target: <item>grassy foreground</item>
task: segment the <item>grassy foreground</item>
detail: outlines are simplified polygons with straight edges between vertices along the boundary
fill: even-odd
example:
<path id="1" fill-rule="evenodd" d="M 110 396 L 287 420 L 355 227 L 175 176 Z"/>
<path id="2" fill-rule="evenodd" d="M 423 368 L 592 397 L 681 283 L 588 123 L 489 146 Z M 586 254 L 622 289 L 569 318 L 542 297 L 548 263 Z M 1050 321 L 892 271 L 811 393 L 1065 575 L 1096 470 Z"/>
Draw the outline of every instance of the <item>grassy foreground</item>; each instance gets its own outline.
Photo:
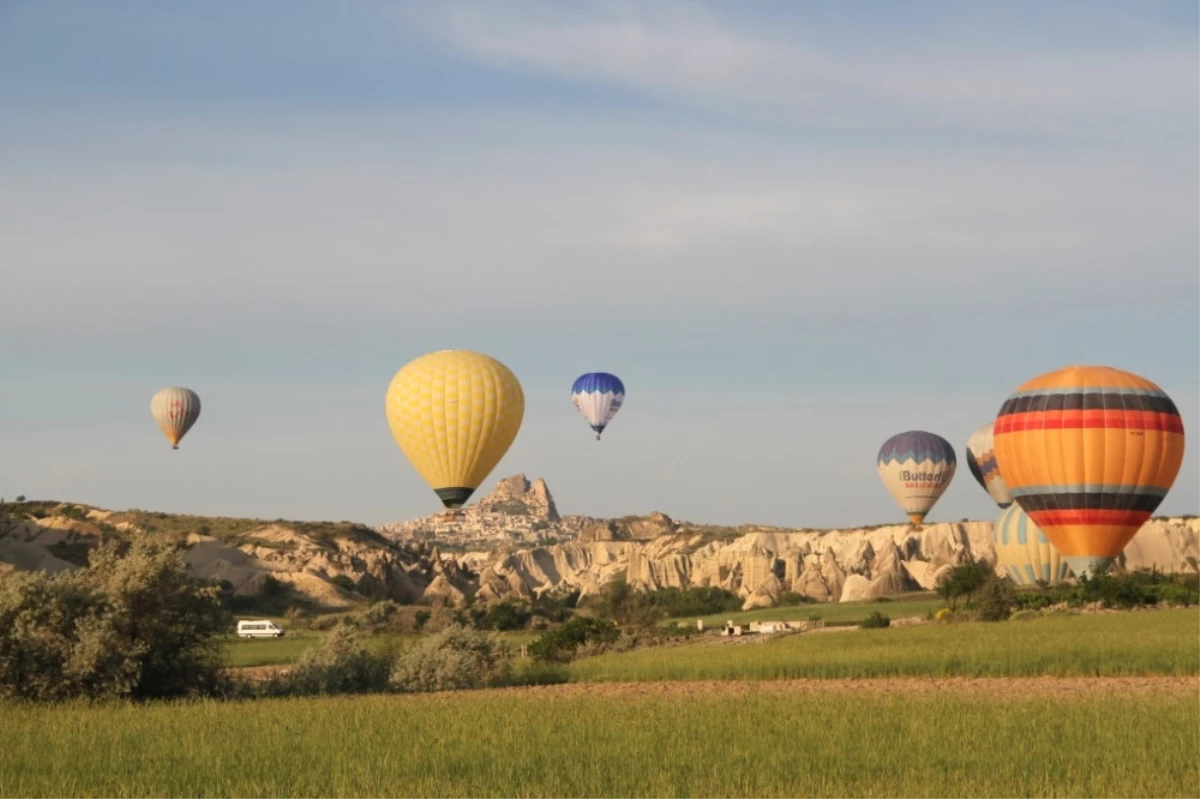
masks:
<path id="1" fill-rule="evenodd" d="M 934 697 L 870 696 L 848 692 L 795 694 L 584 695 L 585 688 L 564 691 L 511 690 L 432 695 L 130 705 L 2 706 L 6 743 L 0 750 L 0 796 L 564 796 L 1159 796 L 1194 796 L 1200 773 L 1200 707 L 1176 696 L 994 697 L 943 692 Z"/>
<path id="2" fill-rule="evenodd" d="M 909 676 L 1059 676 L 1180 675 L 1200 673 L 1200 615 L 1195 608 L 1147 612 L 1055 615 L 1027 620 L 992 623 L 924 624 L 919 626 L 792 635 L 750 643 L 733 644 L 708 641 L 579 659 L 567 667 L 571 682 L 736 679 L 837 678 Z"/>

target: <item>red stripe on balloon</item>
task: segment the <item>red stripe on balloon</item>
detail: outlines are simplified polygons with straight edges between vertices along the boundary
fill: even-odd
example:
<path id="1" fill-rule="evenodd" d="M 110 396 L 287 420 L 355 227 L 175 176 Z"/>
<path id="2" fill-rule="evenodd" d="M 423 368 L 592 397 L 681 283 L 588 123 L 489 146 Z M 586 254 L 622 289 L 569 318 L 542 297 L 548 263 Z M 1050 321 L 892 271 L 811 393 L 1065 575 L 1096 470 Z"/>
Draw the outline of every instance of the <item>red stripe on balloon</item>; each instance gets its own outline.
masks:
<path id="1" fill-rule="evenodd" d="M 1027 515 L 1040 527 L 1071 525 L 1141 525 L 1150 517 L 1150 513 L 1145 511 L 1086 509 L 1076 510 L 1047 510 L 1031 512 Z"/>
<path id="2" fill-rule="evenodd" d="M 1008 414 L 998 417 L 995 423 L 994 434 L 1021 432 L 1029 430 L 1082 429 L 1117 429 L 1162 431 L 1183 434 L 1182 418 L 1175 414 L 1141 411 L 1105 410 L 1084 411 L 1035 411 Z"/>

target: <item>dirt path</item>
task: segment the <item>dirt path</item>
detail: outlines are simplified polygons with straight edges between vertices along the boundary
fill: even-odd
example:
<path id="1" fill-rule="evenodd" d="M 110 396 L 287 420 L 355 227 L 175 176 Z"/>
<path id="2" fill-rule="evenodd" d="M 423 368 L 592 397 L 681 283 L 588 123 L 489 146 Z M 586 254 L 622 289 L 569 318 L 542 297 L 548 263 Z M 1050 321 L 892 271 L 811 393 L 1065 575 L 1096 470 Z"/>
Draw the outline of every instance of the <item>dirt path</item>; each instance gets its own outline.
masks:
<path id="1" fill-rule="evenodd" d="M 1172 695 L 1200 700 L 1200 675 L 1181 676 L 1068 678 L 1050 677 L 1008 678 L 975 678 L 971 677 L 929 678 L 827 679 L 629 682 L 615 683 L 581 683 L 501 689 L 510 692 L 523 692 L 540 697 L 596 696 L 623 697 L 631 696 L 678 697 L 714 695 L 826 693 L 838 692 L 868 693 L 878 695 L 926 696 L 935 694 L 982 695 L 1002 697 L 1048 696 L 1058 698 L 1104 695 Z"/>

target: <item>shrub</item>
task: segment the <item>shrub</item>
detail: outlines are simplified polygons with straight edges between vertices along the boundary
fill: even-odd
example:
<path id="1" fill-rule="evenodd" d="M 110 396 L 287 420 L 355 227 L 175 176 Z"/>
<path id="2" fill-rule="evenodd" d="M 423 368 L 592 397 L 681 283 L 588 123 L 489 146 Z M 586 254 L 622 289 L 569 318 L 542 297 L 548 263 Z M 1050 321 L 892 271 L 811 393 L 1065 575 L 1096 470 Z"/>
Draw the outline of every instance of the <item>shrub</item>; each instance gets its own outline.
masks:
<path id="1" fill-rule="evenodd" d="M 460 625 L 451 625 L 440 632 L 426 638 L 408 650 L 398 659 L 390 675 L 391 686 L 403 692 L 418 692 L 471 689 L 498 683 L 508 677 L 511 668 L 512 654 L 511 647 L 494 633 L 485 633 Z"/>
<path id="2" fill-rule="evenodd" d="M 986 582 L 979 594 L 978 618 L 982 621 L 1001 621 L 1009 618 L 1016 607 L 1015 592 L 1010 580 L 993 578 Z"/>
<path id="3" fill-rule="evenodd" d="M 348 592 L 354 592 L 356 589 L 356 585 L 353 579 L 346 575 L 338 575 L 330 579 L 330 583 Z"/>
<path id="4" fill-rule="evenodd" d="M 13 574 L 0 583 L 0 696 L 45 700 L 126 696 L 136 698 L 177 696 L 218 692 L 222 688 L 220 635 L 231 622 L 221 603 L 218 585 L 190 577 L 180 553 L 175 546 L 142 535 L 121 555 L 116 542 L 106 542 L 93 550 L 88 567 L 48 577 L 44 572 Z"/>
<path id="5" fill-rule="evenodd" d="M 654 591 L 634 591 L 623 579 L 607 583 L 598 594 L 587 598 L 582 604 L 597 616 L 615 621 L 621 625 L 648 626 L 665 617 L 702 616 L 740 609 L 742 602 L 736 595 L 723 589 L 714 587 L 678 588 L 665 588 Z"/>
<path id="6" fill-rule="evenodd" d="M 400 611 L 401 606 L 393 600 L 385 599 L 374 602 L 357 614 L 357 620 L 360 625 L 371 627 L 381 626 L 387 624 L 393 615 Z"/>
<path id="7" fill-rule="evenodd" d="M 87 521 L 87 512 L 83 509 L 76 505 L 69 504 L 62 507 L 58 512 L 62 515 L 77 521 Z"/>
<path id="8" fill-rule="evenodd" d="M 421 631 L 425 625 L 430 619 L 432 615 L 431 611 L 425 610 L 419 610 L 414 615 L 414 627 L 416 631 Z"/>
<path id="9" fill-rule="evenodd" d="M 803 594 L 791 591 L 785 591 L 779 595 L 776 606 L 794 606 L 811 603 L 815 601 L 813 598 Z M 718 608 L 714 613 L 726 609 L 724 608 Z"/>
<path id="10" fill-rule="evenodd" d="M 145 654 L 144 644 L 126 649 L 107 615 L 106 599 L 87 574 L 66 572 L 55 578 L 47 578 L 44 573 L 17 572 L 0 582 L 0 696 L 36 700 L 57 700 L 80 696 L 95 697 L 123 696 L 131 693 L 139 678 L 139 658 Z"/>
<path id="11" fill-rule="evenodd" d="M 948 569 L 940 578 L 937 585 L 937 591 L 949 605 L 952 611 L 957 609 L 957 602 L 960 597 L 965 597 L 969 603 L 972 595 L 981 588 L 992 574 L 991 570 L 984 563 L 970 562 Z"/>
<path id="12" fill-rule="evenodd" d="M 290 607 L 286 613 L 286 623 L 288 628 L 297 629 L 303 629 L 311 624 L 311 614 L 308 612 L 298 607 Z"/>
<path id="13" fill-rule="evenodd" d="M 1197 595 L 1195 591 L 1184 585 L 1175 583 L 1158 586 L 1156 592 L 1159 601 L 1163 603 L 1189 607 L 1197 602 Z"/>
<path id="14" fill-rule="evenodd" d="M 535 662 L 545 663 L 558 662 L 568 662 L 574 658 L 582 645 L 591 643 L 600 644 L 608 644 L 615 643 L 621 635 L 616 625 L 610 621 L 583 616 L 575 616 L 558 629 L 545 632 L 529 646 L 529 654 Z"/>
<path id="15" fill-rule="evenodd" d="M 526 623 L 533 614 L 529 609 L 517 606 L 510 601 L 503 601 L 492 605 L 475 618 L 475 625 L 478 629 L 503 631 L 524 629 Z"/>
<path id="16" fill-rule="evenodd" d="M 265 693 L 275 695 L 313 695 L 381 692 L 387 689 L 392 660 L 387 654 L 373 654 L 361 642 L 353 624 L 341 623 L 334 627 L 319 649 L 313 648 L 305 651 L 294 669 L 285 677 L 275 679 L 263 688 Z"/>
<path id="17" fill-rule="evenodd" d="M 93 551 L 88 568 L 107 598 L 114 627 L 132 649 L 143 643 L 145 651 L 140 660 L 140 675 L 137 687 L 132 691 L 134 697 L 167 696 L 212 692 L 219 687 L 223 653 L 218 636 L 228 629 L 232 620 L 222 604 L 219 587 L 215 583 L 191 578 L 178 546 L 143 536 L 138 538 L 123 556 L 119 556 L 117 546 L 106 543 Z"/>
<path id="18" fill-rule="evenodd" d="M 864 621 L 860 626 L 865 629 L 886 628 L 890 626 L 890 617 L 878 611 L 873 611 Z"/>

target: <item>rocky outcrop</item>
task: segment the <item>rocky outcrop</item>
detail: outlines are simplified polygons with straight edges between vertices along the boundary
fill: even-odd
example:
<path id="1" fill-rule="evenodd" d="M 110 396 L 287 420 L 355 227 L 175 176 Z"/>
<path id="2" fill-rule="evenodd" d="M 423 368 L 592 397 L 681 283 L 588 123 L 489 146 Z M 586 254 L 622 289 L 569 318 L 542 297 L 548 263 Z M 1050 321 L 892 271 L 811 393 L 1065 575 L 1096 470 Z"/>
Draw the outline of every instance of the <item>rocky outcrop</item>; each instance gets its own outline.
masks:
<path id="1" fill-rule="evenodd" d="M 237 519 L 244 531 L 221 538 L 199 532 L 212 526 L 201 517 L 175 517 L 181 530 L 169 535 L 182 546 L 182 557 L 190 572 L 198 577 L 217 580 L 238 596 L 255 596 L 264 590 L 270 577 L 291 587 L 293 598 L 321 608 L 348 608 L 376 598 L 388 598 L 404 603 L 423 599 L 433 577 L 446 573 L 451 584 L 458 589 L 471 585 L 454 559 L 441 562 L 436 554 L 398 546 L 364 528 L 348 524 L 316 523 L 255 523 Z M 109 524 L 114 512 L 62 504 L 46 510 L 38 505 L 35 514 L 19 519 L 12 510 L 0 525 L 0 561 L 18 569 L 54 572 L 78 568 L 86 562 L 87 554 L 107 533 L 167 535 L 159 531 L 149 531 L 127 520 Z"/>
<path id="2" fill-rule="evenodd" d="M 472 519 L 515 516 L 526 521 L 497 523 L 495 536 L 457 538 L 485 543 L 479 551 L 451 555 L 418 539 L 399 540 L 349 524 L 268 522 L 143 514 L 157 525 L 174 518 L 174 529 L 186 528 L 184 558 L 194 574 L 222 581 L 240 595 L 256 595 L 272 578 L 290 584 L 297 596 L 322 607 L 347 607 L 383 596 L 402 602 L 461 604 L 472 596 L 482 603 L 530 599 L 548 593 L 577 591 L 584 597 L 621 578 L 639 590 L 712 586 L 735 593 L 747 608 L 774 604 L 785 591 L 824 601 L 860 601 L 935 587 L 940 576 L 958 564 L 975 561 L 996 569 L 991 522 L 929 524 L 919 531 L 903 524 L 844 530 L 788 530 L 755 526 L 716 528 L 675 520 L 662 513 L 608 520 L 561 517 L 544 482 L 518 475 L 500 481 Z M 0 567 L 62 571 L 84 563 L 87 549 L 108 531 L 137 532 L 131 513 L 40 502 L 35 516 L 30 509 L 0 517 Z M 1151 519 L 1133 538 L 1118 563 L 1126 569 L 1153 568 L 1170 572 L 1197 571 L 1200 518 Z M 548 524 L 576 519 L 573 540 L 537 545 L 513 532 L 532 517 Z M 211 522 L 226 531 L 219 536 L 204 533 Z"/>
<path id="3" fill-rule="evenodd" d="M 576 539 L 583 529 L 597 522 L 593 518 L 578 516 L 561 517 L 545 480 L 539 478 L 531 481 L 522 473 L 498 480 L 491 492 L 454 514 L 438 513 L 410 521 L 388 524 L 375 528 L 380 533 L 399 542 L 437 542 L 477 550 L 491 550 L 514 544 L 536 545 Z M 625 540 L 618 537 L 598 540 Z"/>
<path id="4" fill-rule="evenodd" d="M 742 606 L 743 610 L 772 607 L 777 603 L 780 596 L 785 590 L 783 583 L 774 574 L 770 574 L 747 596 Z"/>
<path id="5" fill-rule="evenodd" d="M 674 532 L 643 541 L 625 540 L 618 522 L 605 522 L 590 529 L 609 531 L 603 536 L 588 535 L 588 540 L 505 555 L 499 567 L 510 579 L 490 583 L 489 600 L 520 595 L 505 593 L 505 586 L 516 585 L 510 575 L 520 574 L 524 585 L 534 593 L 577 588 L 585 595 L 598 590 L 604 583 L 622 576 L 637 589 L 654 590 L 669 587 L 710 586 L 724 588 L 743 598 L 746 608 L 772 605 L 785 590 L 823 601 L 864 601 L 906 592 L 933 589 L 942 573 L 958 564 L 975 561 L 997 568 L 989 522 L 930 524 L 918 532 L 903 524 L 859 530 L 809 531 L 758 530 L 716 540 L 704 529 L 672 521 Z M 1193 571 L 1200 530 L 1194 518 L 1148 522 L 1127 549 L 1124 566 L 1129 569 L 1176 564 L 1174 571 Z M 542 561 L 554 561 L 554 570 L 531 566 Z M 590 559 L 596 550 L 605 553 L 602 565 Z"/>

